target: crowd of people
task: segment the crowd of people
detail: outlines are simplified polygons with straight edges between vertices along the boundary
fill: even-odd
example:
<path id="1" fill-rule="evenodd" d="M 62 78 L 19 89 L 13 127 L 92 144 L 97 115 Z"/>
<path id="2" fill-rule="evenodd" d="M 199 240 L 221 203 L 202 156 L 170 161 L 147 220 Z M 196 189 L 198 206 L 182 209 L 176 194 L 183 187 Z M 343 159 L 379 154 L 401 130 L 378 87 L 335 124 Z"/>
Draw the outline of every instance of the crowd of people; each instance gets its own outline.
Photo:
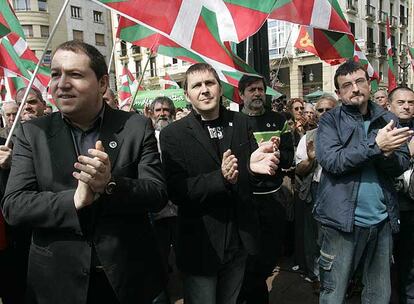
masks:
<path id="1" fill-rule="evenodd" d="M 230 304 L 269 303 L 267 280 L 273 273 L 281 257 L 293 253 L 300 272 L 312 285 L 321 303 L 343 303 L 351 283 L 360 280 L 362 303 L 390 303 L 392 284 L 400 303 L 414 303 L 414 183 L 411 179 L 411 158 L 414 153 L 414 92 L 406 87 L 398 87 L 388 94 L 381 90 L 372 95 L 368 74 L 360 64 L 348 60 L 337 69 L 334 79 L 336 97 L 324 94 L 313 104 L 298 98 L 274 100 L 268 108 L 266 100 L 266 81 L 261 76 L 243 75 L 237 88 L 244 105 L 239 112 L 230 111 L 223 106 L 223 91 L 218 73 L 209 65 L 202 63 L 191 65 L 185 74 L 183 90 L 191 109 L 177 109 L 169 97 L 157 97 L 138 115 L 125 104 L 120 112 L 115 93 L 109 87 L 105 58 L 93 47 L 80 41 L 68 41 L 57 47 L 52 56 L 50 91 L 59 111 L 50 114 L 39 90 L 30 89 L 21 117 L 16 117 L 25 88 L 18 91 L 13 102 L 3 102 L 2 109 L 4 127 L 0 133 L 0 187 L 2 213 L 0 220 L 0 297 L 4 304 L 27 303 L 170 303 L 167 285 L 173 249 L 183 285 L 184 304 Z M 14 120 L 19 120 L 10 147 L 3 146 Z M 398 275 L 391 283 L 391 269 Z"/>

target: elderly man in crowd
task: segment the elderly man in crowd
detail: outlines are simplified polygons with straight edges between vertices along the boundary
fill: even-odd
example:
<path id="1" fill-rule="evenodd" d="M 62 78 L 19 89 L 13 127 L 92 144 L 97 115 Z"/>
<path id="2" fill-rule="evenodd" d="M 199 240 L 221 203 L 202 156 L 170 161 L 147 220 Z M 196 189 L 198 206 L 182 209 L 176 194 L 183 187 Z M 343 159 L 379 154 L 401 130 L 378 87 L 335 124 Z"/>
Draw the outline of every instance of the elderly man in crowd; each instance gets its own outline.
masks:
<path id="1" fill-rule="evenodd" d="M 278 192 L 283 181 L 282 169 L 290 168 L 293 160 L 293 147 L 292 136 L 287 132 L 286 119 L 282 114 L 265 109 L 266 96 L 265 94 L 266 86 L 264 78 L 248 75 L 243 75 L 239 82 L 238 88 L 243 104 L 242 113 L 246 115 L 254 133 L 259 138 L 260 132 L 273 132 L 280 140 L 279 148 L 280 154 L 280 161 L 278 170 L 268 187 L 262 187 L 262 189 L 254 192 L 254 203 L 258 211 L 261 236 L 261 240 L 258 254 L 253 256 L 249 256 L 247 260 L 245 277 L 239 298 L 237 303 L 268 303 L 269 301 L 266 280 L 271 274 L 277 263 L 277 258 L 281 256 L 282 243 L 284 239 L 284 233 L 286 222 L 286 212 L 284 208 L 284 202 Z M 258 141 L 260 145 L 260 139 Z"/>
<path id="2" fill-rule="evenodd" d="M 385 110 L 388 110 L 388 95 L 385 89 L 378 89 L 374 94 L 374 102 L 376 103 Z"/>

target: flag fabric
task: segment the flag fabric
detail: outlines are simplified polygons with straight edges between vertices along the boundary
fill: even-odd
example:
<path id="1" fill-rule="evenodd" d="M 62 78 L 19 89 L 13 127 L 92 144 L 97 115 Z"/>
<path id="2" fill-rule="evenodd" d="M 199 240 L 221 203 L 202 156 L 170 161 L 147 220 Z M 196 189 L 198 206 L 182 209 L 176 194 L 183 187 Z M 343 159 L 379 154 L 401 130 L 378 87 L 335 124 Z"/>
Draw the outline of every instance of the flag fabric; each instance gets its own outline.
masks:
<path id="1" fill-rule="evenodd" d="M 407 45 L 409 55 L 410 55 L 411 60 L 411 64 L 414 71 L 414 47 L 408 47 Z"/>
<path id="2" fill-rule="evenodd" d="M 174 81 L 168 73 L 166 73 L 164 77 L 161 80 L 162 85 L 163 83 L 164 89 L 176 89 L 180 88 L 177 82 Z"/>
<path id="3" fill-rule="evenodd" d="M 132 74 L 125 65 L 122 70 L 121 81 L 121 85 L 118 91 L 119 98 L 120 102 L 120 104 L 125 104 L 130 102 L 132 98 L 132 94 L 130 84 L 132 84 L 135 79 L 134 79 Z M 133 77 L 131 79 L 130 75 L 131 76 Z"/>
<path id="4" fill-rule="evenodd" d="M 342 63 L 348 58 L 352 58 L 354 53 L 353 51 L 355 42 L 355 40 L 352 34 L 348 34 L 325 30 L 304 26 L 300 26 L 299 34 L 294 46 L 297 48 L 314 54 L 326 62 L 331 65 L 336 65 Z"/>
<path id="5" fill-rule="evenodd" d="M 6 96 L 7 92 L 5 81 L 6 83 L 6 81 L 4 77 L 0 77 L 0 97 L 2 102 L 6 100 Z"/>
<path id="6" fill-rule="evenodd" d="M 349 26 L 337 0 L 278 0 L 269 18 L 287 21 L 298 24 L 326 30 L 352 34 Z"/>
<path id="7" fill-rule="evenodd" d="M 10 30 L 8 26 L 7 27 L 7 22 L 5 21 L 3 16 L 1 12 L 0 13 L 0 38 L 8 34 L 9 32 L 10 34 Z"/>
<path id="8" fill-rule="evenodd" d="M 387 15 L 386 25 L 387 33 L 387 51 L 388 71 L 388 92 L 390 92 L 395 88 L 397 87 L 396 70 L 394 66 L 394 62 L 393 57 L 394 56 L 391 43 L 391 33 L 389 19 Z"/>
<path id="9" fill-rule="evenodd" d="M 25 36 L 22 28 L 19 21 L 14 13 L 14 12 L 9 3 L 9 1 L 5 0 L 0 0 L 0 37 L 3 36 L 7 35 L 8 33 L 12 31 L 16 33 L 20 36 L 24 38 L 25 38 Z"/>
<path id="10" fill-rule="evenodd" d="M 240 42 L 258 31 L 266 20 L 276 4 L 277 0 L 267 0 L 263 1 L 251 0 L 202 0 L 198 1 L 190 0 L 93 0 L 113 10 L 114 10 L 132 20 L 145 25 L 155 31 L 161 33 L 170 39 L 184 47 L 193 49 L 197 51 L 207 46 L 212 40 L 225 41 Z M 216 32 L 211 32 L 209 26 L 210 23 L 220 24 Z"/>
<path id="11" fill-rule="evenodd" d="M 5 75 L 6 76 L 11 73 L 19 76 L 25 78 L 28 83 L 38 62 L 37 58 L 33 51 L 30 50 L 25 39 L 12 32 L 0 40 L 0 68 L 2 68 Z M 46 89 L 50 80 L 50 69 L 44 66 L 41 66 L 35 79 L 34 84 L 41 92 L 46 92 Z"/>
<path id="12" fill-rule="evenodd" d="M 217 72 L 222 82 L 225 97 L 237 102 L 241 102 L 237 89 L 238 81 L 244 73 L 253 74 L 257 74 L 252 68 L 236 55 L 232 52 L 230 43 L 226 42 L 214 41 L 210 42 L 211 48 L 201 54 L 192 49 L 188 49 L 160 34 L 155 32 L 144 26 L 133 22 L 125 18 L 120 18 L 117 36 L 121 39 L 132 43 L 138 46 L 149 48 L 152 52 L 156 52 L 162 55 L 177 58 L 192 63 L 202 62 L 207 63 L 213 66 Z M 281 95 L 274 90 L 269 92 L 276 95 Z M 217 25 L 210 24 L 211 27 L 217 27 Z M 211 52 L 214 47 L 215 52 Z"/>
<path id="13" fill-rule="evenodd" d="M 380 79 L 379 75 L 372 66 L 364 53 L 360 48 L 357 43 L 355 43 L 354 50 L 354 59 L 356 62 L 360 62 L 365 68 L 367 71 L 370 78 L 371 84 L 371 90 L 374 92 L 378 90 L 378 84 Z"/>

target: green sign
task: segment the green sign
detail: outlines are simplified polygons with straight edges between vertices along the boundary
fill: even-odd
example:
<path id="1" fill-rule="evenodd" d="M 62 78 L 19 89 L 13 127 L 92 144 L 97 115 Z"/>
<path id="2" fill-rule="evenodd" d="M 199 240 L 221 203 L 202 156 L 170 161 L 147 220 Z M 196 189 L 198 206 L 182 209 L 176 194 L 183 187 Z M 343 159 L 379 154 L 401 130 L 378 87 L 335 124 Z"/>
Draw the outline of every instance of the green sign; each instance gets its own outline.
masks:
<path id="1" fill-rule="evenodd" d="M 188 103 L 185 99 L 183 89 L 170 89 L 166 90 L 156 90 L 142 91 L 138 92 L 134 102 L 134 109 L 143 109 L 145 105 L 149 105 L 156 97 L 163 96 L 170 98 L 173 102 L 176 108 L 185 108 Z"/>

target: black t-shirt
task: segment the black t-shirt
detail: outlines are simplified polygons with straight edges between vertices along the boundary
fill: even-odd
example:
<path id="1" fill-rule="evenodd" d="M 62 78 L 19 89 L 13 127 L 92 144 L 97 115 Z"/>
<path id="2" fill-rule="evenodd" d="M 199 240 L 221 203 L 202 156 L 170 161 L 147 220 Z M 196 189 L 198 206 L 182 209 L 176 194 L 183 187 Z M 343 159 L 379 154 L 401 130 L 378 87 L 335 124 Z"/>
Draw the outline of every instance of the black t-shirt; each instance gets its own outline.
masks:
<path id="1" fill-rule="evenodd" d="M 216 119 L 208 121 L 201 121 L 203 128 L 207 134 L 220 160 L 221 159 L 224 152 L 223 142 L 224 136 L 224 128 L 221 120 L 220 117 Z"/>

